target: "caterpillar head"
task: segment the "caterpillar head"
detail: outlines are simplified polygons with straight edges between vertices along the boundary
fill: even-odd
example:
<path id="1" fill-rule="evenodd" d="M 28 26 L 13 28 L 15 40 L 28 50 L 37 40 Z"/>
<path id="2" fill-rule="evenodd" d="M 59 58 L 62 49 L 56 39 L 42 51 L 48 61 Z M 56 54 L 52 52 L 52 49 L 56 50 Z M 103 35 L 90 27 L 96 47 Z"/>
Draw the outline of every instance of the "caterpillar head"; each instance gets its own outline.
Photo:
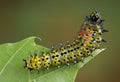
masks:
<path id="1" fill-rule="evenodd" d="M 101 16 L 100 13 L 96 10 L 94 11 L 90 14 L 90 18 L 92 22 L 97 22 L 100 18 L 101 20 Z"/>

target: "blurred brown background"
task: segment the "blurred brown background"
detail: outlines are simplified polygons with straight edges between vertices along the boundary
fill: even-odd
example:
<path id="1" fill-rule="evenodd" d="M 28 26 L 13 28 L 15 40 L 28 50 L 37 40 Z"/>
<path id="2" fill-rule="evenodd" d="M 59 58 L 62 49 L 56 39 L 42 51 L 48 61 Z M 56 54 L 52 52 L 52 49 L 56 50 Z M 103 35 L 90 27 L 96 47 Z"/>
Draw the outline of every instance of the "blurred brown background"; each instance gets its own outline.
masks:
<path id="1" fill-rule="evenodd" d="M 0 43 L 6 43 L 19 41 L 25 38 L 32 36 L 38 36 L 42 38 L 40 45 L 42 45 L 50 48 L 51 44 L 58 45 L 60 41 L 61 42 L 65 42 L 67 40 L 72 40 L 79 30 L 81 28 L 79 27 L 83 21 L 85 16 L 90 14 L 91 11 L 96 9 L 100 11 L 102 15 L 103 19 L 105 19 L 105 28 L 109 29 L 109 33 L 105 33 L 103 36 L 108 42 L 105 44 L 103 44 L 107 49 L 96 57 L 95 58 L 95 59 L 91 61 L 87 64 L 81 69 L 80 70 L 76 78 L 76 82 L 120 82 L 120 49 L 119 51 L 120 42 L 119 44 L 120 38 L 120 24 L 119 26 L 120 20 L 120 1 L 118 0 L 105 0 L 107 1 L 99 0 L 86 0 L 82 1 L 78 0 L 58 0 L 60 1 L 54 0 L 50 1 L 52 0 L 27 1 L 23 0 L 11 1 L 12 0 L 6 1 L 2 1 L 0 0 Z"/>

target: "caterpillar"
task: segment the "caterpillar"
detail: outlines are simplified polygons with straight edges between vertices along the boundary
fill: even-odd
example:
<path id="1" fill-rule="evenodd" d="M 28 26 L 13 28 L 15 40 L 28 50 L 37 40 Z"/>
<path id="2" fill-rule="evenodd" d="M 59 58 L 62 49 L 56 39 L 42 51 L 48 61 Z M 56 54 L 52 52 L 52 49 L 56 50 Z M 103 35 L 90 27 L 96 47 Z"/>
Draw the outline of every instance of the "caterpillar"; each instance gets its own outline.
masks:
<path id="1" fill-rule="evenodd" d="M 30 56 L 29 58 L 23 59 L 23 60 L 25 63 L 24 68 L 26 68 L 30 70 L 30 71 L 37 70 L 38 70 L 39 73 L 41 69 L 45 68 L 46 70 L 50 70 L 48 69 L 52 66 L 56 66 L 59 69 L 61 66 L 62 65 L 70 66 L 70 63 L 73 63 L 75 65 L 79 62 L 83 62 L 84 64 L 84 58 L 89 57 L 87 56 L 92 56 L 91 53 L 97 49 L 99 49 L 101 48 L 101 44 L 107 41 L 102 38 L 102 34 L 105 32 L 107 32 L 109 31 L 105 29 L 103 24 L 104 20 L 101 19 L 101 17 L 100 12 L 99 12 L 96 10 L 94 11 L 89 15 L 91 16 L 86 16 L 85 20 L 82 25 L 78 34 L 77 35 L 77 36 L 72 42 L 68 41 L 66 42 L 66 46 L 62 46 L 64 45 L 61 43 L 59 44 L 59 48 L 57 49 L 54 48 L 54 46 L 52 46 L 51 51 L 47 53 L 43 51 L 42 52 L 39 56 L 36 52 L 35 54 Z"/>

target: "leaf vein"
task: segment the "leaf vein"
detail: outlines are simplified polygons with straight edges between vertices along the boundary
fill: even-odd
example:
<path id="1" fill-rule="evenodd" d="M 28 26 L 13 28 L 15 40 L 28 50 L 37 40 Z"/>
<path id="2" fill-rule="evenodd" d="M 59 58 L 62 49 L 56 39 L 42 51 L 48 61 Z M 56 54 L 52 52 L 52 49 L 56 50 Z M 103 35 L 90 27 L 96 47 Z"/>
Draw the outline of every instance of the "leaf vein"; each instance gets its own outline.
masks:
<path id="1" fill-rule="evenodd" d="M 16 52 L 12 55 L 8 61 L 4 66 L 0 72 L 0 76 L 1 76 L 3 72 L 9 63 L 16 55 L 26 44 L 30 41 L 30 39 L 24 43 L 20 48 L 19 47 L 17 51 L 16 49 Z"/>

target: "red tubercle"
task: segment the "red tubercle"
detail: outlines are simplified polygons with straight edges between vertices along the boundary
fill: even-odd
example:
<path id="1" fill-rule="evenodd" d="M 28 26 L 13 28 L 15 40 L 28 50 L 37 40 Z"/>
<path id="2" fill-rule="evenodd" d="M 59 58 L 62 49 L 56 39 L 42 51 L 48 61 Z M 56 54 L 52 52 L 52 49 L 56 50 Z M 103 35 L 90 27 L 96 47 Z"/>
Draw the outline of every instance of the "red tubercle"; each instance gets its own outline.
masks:
<path id="1" fill-rule="evenodd" d="M 82 30 L 85 30 L 86 28 L 86 26 L 82 26 Z"/>
<path id="2" fill-rule="evenodd" d="M 84 38 L 84 41 L 89 41 L 90 39 L 90 37 L 88 36 Z"/>
<path id="3" fill-rule="evenodd" d="M 86 26 L 82 26 L 81 28 L 81 32 L 80 30 L 79 35 L 84 35 L 86 33 L 84 31 L 86 30 Z"/>
<path id="4" fill-rule="evenodd" d="M 81 31 L 80 30 L 79 35 L 84 35 L 84 33 L 85 32 Z"/>
<path id="5" fill-rule="evenodd" d="M 86 34 L 89 35 L 93 32 L 90 31 L 87 31 Z"/>

